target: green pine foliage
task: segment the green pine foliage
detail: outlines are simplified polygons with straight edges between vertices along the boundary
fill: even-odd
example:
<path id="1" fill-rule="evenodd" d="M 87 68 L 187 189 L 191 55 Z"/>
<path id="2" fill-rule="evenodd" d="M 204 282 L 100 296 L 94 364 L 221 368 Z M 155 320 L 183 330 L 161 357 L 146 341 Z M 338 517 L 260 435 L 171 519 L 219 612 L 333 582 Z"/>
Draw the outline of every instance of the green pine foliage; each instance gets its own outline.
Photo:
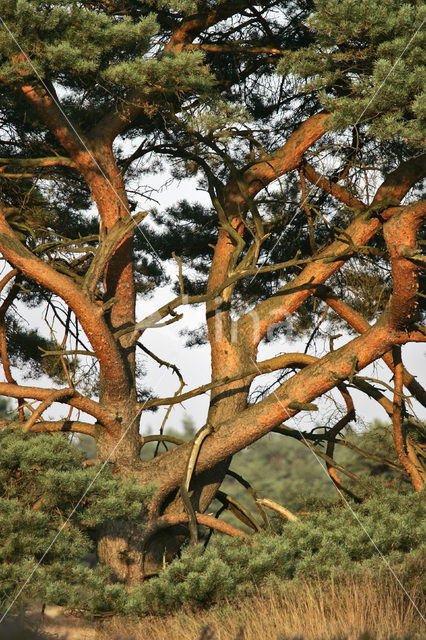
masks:
<path id="1" fill-rule="evenodd" d="M 264 532 L 252 537 L 252 542 L 215 535 L 208 547 L 188 548 L 156 577 L 139 586 L 131 587 L 112 582 L 106 568 L 89 566 L 88 558 L 93 557 L 96 528 L 107 519 L 126 519 L 143 528 L 147 502 L 154 488 L 141 488 L 134 483 L 116 479 L 108 465 L 98 477 L 98 467 L 82 468 L 80 455 L 64 435 L 24 435 L 17 430 L 3 429 L 0 433 L 0 595 L 7 606 L 37 566 L 25 590 L 25 598 L 38 599 L 77 610 L 141 616 L 150 613 L 163 613 L 184 605 L 196 607 L 249 594 L 262 583 L 318 576 L 325 579 L 347 572 L 380 571 L 381 561 L 376 548 L 408 580 L 417 580 L 424 531 L 422 502 L 405 484 L 391 489 L 378 480 L 370 481 L 370 492 L 364 495 L 361 504 L 311 499 L 309 515 L 301 516 L 298 522 L 282 522 L 275 532 Z M 186 437 L 190 437 L 193 428 L 188 421 Z M 306 460 L 299 463 L 308 468 Z"/>
<path id="2" fill-rule="evenodd" d="M 303 79 L 302 87 L 305 92 L 313 91 L 328 112 L 333 113 L 333 126 L 339 130 L 358 123 L 368 123 L 368 133 L 380 139 L 390 139 L 400 137 L 411 144 L 424 145 L 426 84 L 425 58 L 425 42 L 426 32 L 423 27 L 426 17 L 425 4 L 409 0 L 367 0 L 361 3 L 354 0 L 316 0 L 314 13 L 310 17 L 308 23 L 315 36 L 315 43 L 283 59 L 279 66 L 283 75 L 292 72 Z"/>
<path id="3" fill-rule="evenodd" d="M 382 570 L 386 570 L 376 548 L 400 575 L 414 581 L 422 572 L 421 547 L 424 536 L 424 510 L 417 497 L 411 493 L 384 490 L 377 486 L 375 494 L 359 505 L 352 504 L 348 507 L 339 505 L 320 510 L 296 522 L 285 524 L 280 535 L 262 534 L 255 536 L 253 545 L 241 540 L 219 537 L 204 551 L 201 545 L 195 549 L 187 549 L 157 577 L 140 587 L 131 588 L 117 603 L 123 614 L 140 616 L 149 613 L 162 613 L 184 605 L 197 606 L 248 595 L 264 583 L 310 577 L 331 578 L 350 572 L 370 571 L 377 575 Z"/>
<path id="4" fill-rule="evenodd" d="M 259 497 L 266 497 L 274 500 L 294 512 L 305 511 L 318 501 L 338 501 L 339 497 L 325 467 L 325 463 L 300 441 L 275 434 L 270 434 L 234 456 L 230 468 L 248 481 Z M 376 478 L 386 481 L 405 482 L 405 477 L 382 462 L 362 456 L 347 447 L 336 445 L 334 455 L 336 462 L 368 483 Z M 398 461 L 395 455 L 391 425 L 376 421 L 359 434 L 349 429 L 341 439 L 372 455 L 387 459 L 398 465 Z M 222 491 L 229 494 L 254 514 L 256 510 L 253 500 L 244 487 L 233 477 L 227 476 L 221 487 Z M 359 486 L 340 473 L 344 485 L 357 495 L 360 491 Z M 242 525 L 232 514 L 223 517 L 238 526 Z M 315 446 L 325 453 L 326 447 L 320 443 Z"/>
<path id="5" fill-rule="evenodd" d="M 108 519 L 121 519 L 141 524 L 146 516 L 146 505 L 153 493 L 153 487 L 142 487 L 136 483 L 116 478 L 107 464 L 102 470 L 97 466 L 82 468 L 80 456 L 64 434 L 44 435 L 23 434 L 18 430 L 2 429 L 0 433 L 0 595 L 2 599 L 12 599 L 36 567 L 38 567 L 25 590 L 25 597 L 42 597 L 49 601 L 64 605 L 70 600 L 76 605 L 81 599 L 81 589 L 97 593 L 103 584 L 107 584 L 108 572 L 98 567 L 90 569 L 87 560 L 95 548 L 96 528 Z M 100 606 L 96 595 L 91 594 L 92 607 Z"/>

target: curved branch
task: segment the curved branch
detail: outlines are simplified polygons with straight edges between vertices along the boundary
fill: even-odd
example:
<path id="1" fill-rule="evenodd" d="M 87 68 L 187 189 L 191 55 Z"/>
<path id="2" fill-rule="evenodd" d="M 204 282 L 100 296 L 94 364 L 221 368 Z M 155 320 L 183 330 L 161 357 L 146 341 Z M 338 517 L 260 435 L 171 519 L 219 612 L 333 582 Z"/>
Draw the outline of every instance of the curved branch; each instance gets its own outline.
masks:
<path id="1" fill-rule="evenodd" d="M 161 434 L 157 435 L 141 436 L 140 439 L 142 448 L 146 443 L 151 442 L 167 442 L 172 444 L 179 445 L 183 444 L 188 441 L 168 435 Z"/>
<path id="2" fill-rule="evenodd" d="M 372 385 L 368 382 L 362 379 L 357 377 L 353 377 L 352 381 L 352 385 L 364 393 L 378 402 L 384 409 L 390 418 L 392 418 L 392 413 L 393 409 L 392 402 L 378 389 Z"/>
<path id="3" fill-rule="evenodd" d="M 249 195 L 251 199 L 272 182 L 286 173 L 297 168 L 301 162 L 304 154 L 317 140 L 325 134 L 328 129 L 329 113 L 320 113 L 312 116 L 302 123 L 296 131 L 292 134 L 281 148 L 262 158 L 254 163 L 242 173 L 242 178 L 247 186 Z M 236 181 L 232 180 L 225 188 L 224 195 L 228 217 L 239 216 L 247 209 L 247 203 Z"/>
<path id="4" fill-rule="evenodd" d="M 83 421 L 75 420 L 61 420 L 57 421 L 47 421 L 37 422 L 31 426 L 29 431 L 32 433 L 52 433 L 56 432 L 73 433 L 79 433 L 95 437 L 95 425 Z M 0 423 L 0 428 L 23 428 L 23 421 L 12 421 L 2 420 Z"/>
<path id="5" fill-rule="evenodd" d="M 189 516 L 185 513 L 179 514 L 169 514 L 161 516 L 145 529 L 142 538 L 141 544 L 144 549 L 151 537 L 159 531 L 170 527 L 182 524 L 187 524 L 189 520 Z M 241 536 L 250 541 L 250 535 L 239 529 L 212 516 L 195 512 L 195 515 L 197 523 L 233 537 Z"/>
<path id="6" fill-rule="evenodd" d="M 120 425 L 118 424 L 114 413 L 109 411 L 98 403 L 76 392 L 74 396 L 65 400 L 64 398 L 61 402 L 76 408 L 92 416 L 101 424 L 106 428 L 109 433 L 116 435 L 120 432 Z M 47 389 L 36 387 L 32 387 L 0 382 L 0 395 L 17 398 L 30 398 L 36 400 L 43 401 L 47 400 L 52 392 L 52 389 Z"/>
<path id="7" fill-rule="evenodd" d="M 268 529 L 272 529 L 270 523 L 266 513 L 262 506 L 257 500 L 257 492 L 253 488 L 248 481 L 239 474 L 232 470 L 228 469 L 226 474 L 232 477 L 244 487 L 252 498 L 253 499 L 261 517 L 265 525 Z"/>
<path id="8" fill-rule="evenodd" d="M 74 388 L 70 388 L 60 389 L 52 391 L 45 400 L 43 400 L 39 406 L 35 410 L 27 421 L 23 424 L 23 431 L 26 432 L 30 431 L 38 419 L 47 408 L 51 406 L 53 402 L 67 400 L 75 395 L 76 392 Z"/>
<path id="9" fill-rule="evenodd" d="M 233 514 L 237 518 L 247 526 L 254 530 L 256 532 L 260 532 L 262 529 L 260 525 L 248 510 L 240 503 L 230 496 L 225 493 L 221 491 L 217 491 L 215 498 L 219 500 L 225 508 Z"/>
<path id="10" fill-rule="evenodd" d="M 127 393 L 129 384 L 126 368 L 116 343 L 105 321 L 102 309 L 87 297 L 72 279 L 54 270 L 46 263 L 32 254 L 18 239 L 6 221 L 1 203 L 0 206 L 0 247 L 3 254 L 9 262 L 23 274 L 53 293 L 61 297 L 78 318 L 96 354 L 104 374 L 106 384 L 111 398 L 122 397 Z"/>
<path id="11" fill-rule="evenodd" d="M 403 428 L 402 416 L 403 410 L 402 389 L 403 385 L 403 367 L 401 357 L 401 347 L 393 347 L 393 355 L 395 363 L 395 373 L 394 380 L 395 390 L 393 402 L 393 409 L 392 418 L 395 447 L 399 460 L 410 476 L 415 491 L 419 493 L 422 489 L 424 484 L 424 480 L 420 471 L 420 464 L 418 467 L 413 461 L 407 451 L 407 446 L 406 439 Z"/>
<path id="12" fill-rule="evenodd" d="M 183 503 L 189 519 L 190 543 L 194 546 L 198 541 L 198 535 L 197 522 L 193 505 L 189 496 L 189 489 L 191 480 L 200 450 L 205 439 L 212 433 L 213 429 L 212 425 L 206 424 L 193 439 L 190 452 L 181 485 L 180 490 Z"/>
<path id="13" fill-rule="evenodd" d="M 298 521 L 299 519 L 298 517 L 285 507 L 274 501 L 268 498 L 257 498 L 256 502 L 274 511 L 280 515 L 284 518 L 290 521 Z"/>
<path id="14" fill-rule="evenodd" d="M 20 291 L 20 287 L 18 285 L 19 272 L 15 269 L 13 269 L 4 277 L 0 283 L 0 292 L 13 277 L 17 276 L 15 281 L 8 294 L 0 306 L 0 354 L 5 376 L 8 383 L 16 384 L 16 382 L 12 375 L 11 371 L 7 345 L 7 329 L 5 319 L 6 313 L 7 311 L 13 303 Z M 23 399 L 18 399 L 18 406 L 19 416 L 21 420 L 24 420 Z"/>
<path id="15" fill-rule="evenodd" d="M 360 334 L 362 334 L 369 330 L 371 326 L 364 318 L 361 314 L 352 308 L 342 300 L 327 286 L 322 285 L 315 290 L 315 295 L 319 297 L 356 331 Z M 426 391 L 413 375 L 404 368 L 403 377 L 404 385 L 410 392 L 422 405 L 426 407 Z M 393 373 L 394 371 L 394 364 L 391 352 L 383 354 L 382 359 Z"/>
<path id="16" fill-rule="evenodd" d="M 320 174 L 316 171 L 312 165 L 305 161 L 303 164 L 303 171 L 306 177 L 314 186 L 318 186 L 326 192 L 332 195 L 341 202 L 345 204 L 349 207 L 361 211 L 367 208 L 364 203 L 353 196 L 344 188 L 339 185 L 335 182 Z"/>
<path id="17" fill-rule="evenodd" d="M 327 443 L 326 455 L 333 459 L 334 449 L 334 439 L 350 421 L 355 419 L 355 410 L 352 398 L 345 384 L 339 384 L 338 388 L 346 404 L 347 413 L 327 432 L 327 437 L 330 438 Z M 341 491 L 345 491 L 337 471 L 333 466 L 327 463 L 327 470 L 333 482 Z"/>

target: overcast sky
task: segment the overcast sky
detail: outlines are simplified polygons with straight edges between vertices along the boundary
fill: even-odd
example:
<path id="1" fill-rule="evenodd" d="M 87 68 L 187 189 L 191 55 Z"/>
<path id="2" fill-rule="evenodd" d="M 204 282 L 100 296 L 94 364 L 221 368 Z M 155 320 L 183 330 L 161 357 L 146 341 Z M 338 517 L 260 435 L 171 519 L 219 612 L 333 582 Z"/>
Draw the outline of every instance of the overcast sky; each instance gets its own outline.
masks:
<path id="1" fill-rule="evenodd" d="M 189 349 L 184 347 L 186 338 L 179 333 L 184 329 L 195 329 L 204 323 L 204 305 L 200 305 L 196 308 L 183 307 L 184 319 L 167 327 L 147 330 L 144 335 L 144 344 L 163 359 L 176 364 L 180 369 L 187 385 L 184 392 L 210 381 L 210 358 L 208 345 Z M 172 396 L 178 388 L 178 378 L 165 367 L 160 367 L 146 358 L 147 376 L 146 382 L 156 396 Z M 179 428 L 185 416 L 191 416 L 198 428 L 204 424 L 208 408 L 208 393 L 186 402 L 185 406 L 175 405 L 167 423 L 168 427 Z M 178 187 L 174 184 L 172 188 L 165 189 L 157 194 L 161 209 L 176 203 L 180 199 L 185 198 L 191 201 L 198 201 L 210 206 L 209 198 L 205 192 L 197 191 L 193 180 L 183 180 Z M 415 375 L 422 384 L 426 386 L 425 346 L 420 344 L 412 344 L 404 347 L 403 352 L 405 365 L 411 373 Z M 386 412 L 374 401 L 368 399 L 364 394 L 354 391 L 353 395 L 360 423 L 365 423 L 377 418 L 387 420 Z M 318 424 L 327 424 L 333 405 L 332 401 L 320 403 L 320 413 L 302 413 L 288 424 L 298 428 L 307 429 Z M 137 308 L 137 320 L 141 319 L 175 296 L 170 287 L 157 291 L 153 297 L 139 302 Z M 276 343 L 261 346 L 259 353 L 259 361 L 286 351 L 303 352 L 305 345 L 301 343 L 284 344 Z M 158 431 L 167 408 L 161 407 L 156 413 L 148 412 L 144 413 L 141 426 L 142 432 L 151 431 Z M 393 376 L 385 365 L 376 364 L 364 370 L 362 374 L 379 378 L 389 383 Z M 40 325 L 44 335 L 48 335 L 46 327 L 42 323 L 40 312 L 33 312 L 26 318 L 29 327 Z M 35 383 L 41 386 L 49 386 L 48 380 L 24 380 L 15 369 L 14 374 L 17 380 L 25 384 Z M 311 348 L 309 353 L 320 356 L 326 352 L 328 341 Z M 418 418 L 426 421 L 426 410 L 417 403 L 413 403 L 413 408 Z M 52 407 L 45 413 L 45 417 L 59 417 L 61 414 L 59 405 Z M 177 265 L 174 263 L 167 266 L 168 272 L 177 279 Z M 150 179 L 151 185 L 159 187 L 163 182 L 157 175 Z M 343 336 L 335 342 L 335 349 L 352 338 Z M 150 208 L 153 204 L 140 199 L 139 208 Z M 179 245 L 175 251 L 179 256 Z M 330 394 L 339 400 L 338 395 Z M 154 245 L 149 251 L 156 250 Z M 149 238 L 145 227 L 145 235 Z M 260 377 L 254 383 L 259 383 Z"/>

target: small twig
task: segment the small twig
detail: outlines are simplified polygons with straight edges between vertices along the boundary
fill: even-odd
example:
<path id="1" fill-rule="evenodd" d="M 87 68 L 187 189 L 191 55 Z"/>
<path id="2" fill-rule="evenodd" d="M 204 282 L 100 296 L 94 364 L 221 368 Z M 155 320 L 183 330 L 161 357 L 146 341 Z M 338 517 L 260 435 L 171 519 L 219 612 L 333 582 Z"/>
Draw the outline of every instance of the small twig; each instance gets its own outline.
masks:
<path id="1" fill-rule="evenodd" d="M 174 253 L 176 252 L 172 252 L 172 257 L 174 258 L 178 265 L 179 281 L 180 291 L 180 295 L 184 297 L 184 284 L 182 266 L 182 260 Z"/>
<path id="2" fill-rule="evenodd" d="M 60 401 L 72 397 L 76 394 L 76 390 L 73 388 L 66 388 L 52 391 L 52 393 L 43 401 L 40 404 L 23 426 L 23 432 L 29 432 L 36 421 L 41 415 L 50 405 L 56 401 Z"/>

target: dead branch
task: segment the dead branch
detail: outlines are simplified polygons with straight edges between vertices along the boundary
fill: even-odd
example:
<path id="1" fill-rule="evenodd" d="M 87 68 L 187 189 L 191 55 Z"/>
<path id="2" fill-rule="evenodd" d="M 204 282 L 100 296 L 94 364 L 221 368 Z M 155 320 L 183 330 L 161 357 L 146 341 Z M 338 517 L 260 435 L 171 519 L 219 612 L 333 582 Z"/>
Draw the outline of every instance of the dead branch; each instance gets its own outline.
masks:
<path id="1" fill-rule="evenodd" d="M 234 471 L 228 469 L 227 474 L 237 480 L 248 492 L 253 499 L 261 517 L 264 522 L 266 527 L 270 530 L 271 526 L 268 517 L 265 511 L 262 506 L 257 500 L 258 497 L 256 492 L 247 480 L 246 480 L 240 475 Z"/>
<path id="2" fill-rule="evenodd" d="M 370 453 L 366 451 L 361 449 L 352 443 L 345 439 L 334 440 L 334 444 L 341 445 L 346 447 L 352 450 L 356 453 L 366 458 L 371 459 L 379 463 L 389 467 L 397 471 L 403 475 L 408 475 L 404 468 L 399 466 L 390 460 Z"/>
<path id="3" fill-rule="evenodd" d="M 344 384 L 339 384 L 338 388 L 346 404 L 347 412 L 330 430 L 327 434 L 328 439 L 326 453 L 329 457 L 333 459 L 334 449 L 334 441 L 336 437 L 348 423 L 356 418 L 354 403 L 351 396 L 347 388 Z M 327 470 L 332 480 L 341 491 L 345 490 L 336 469 L 331 466 L 332 465 L 327 464 Z"/>
<path id="4" fill-rule="evenodd" d="M 182 375 L 178 367 L 174 364 L 169 362 L 162 359 L 141 343 L 137 341 L 136 345 L 150 357 L 161 366 L 165 366 L 168 368 L 172 369 L 177 376 L 182 385 L 185 386 L 184 380 Z"/>
<path id="5" fill-rule="evenodd" d="M 180 489 L 182 500 L 189 519 L 190 543 L 194 546 L 198 541 L 198 535 L 197 522 L 193 505 L 189 496 L 189 487 L 200 449 L 204 440 L 213 432 L 213 428 L 210 424 L 206 424 L 198 433 L 195 437 L 193 441 L 182 481 Z"/>
<path id="6" fill-rule="evenodd" d="M 410 476 L 413 485 L 416 492 L 420 492 L 423 488 L 424 482 L 421 471 L 422 468 L 418 461 L 416 454 L 410 456 L 408 453 L 405 433 L 404 433 L 402 416 L 404 409 L 402 396 L 403 376 L 403 368 L 401 356 L 401 347 L 393 347 L 392 351 L 395 364 L 395 374 L 394 379 L 395 391 L 393 401 L 393 409 L 392 418 L 395 447 L 399 460 Z"/>
<path id="7" fill-rule="evenodd" d="M 256 520 L 248 510 L 240 503 L 232 497 L 228 495 L 221 491 L 217 491 L 215 497 L 224 505 L 225 509 L 229 510 L 236 517 L 247 526 L 257 532 L 263 530 Z"/>
<path id="8" fill-rule="evenodd" d="M 276 502 L 271 499 L 267 498 L 257 498 L 256 501 L 260 504 L 280 514 L 284 518 L 290 521 L 298 521 L 299 519 L 298 517 L 285 507 Z"/>
<path id="9" fill-rule="evenodd" d="M 104 237 L 100 239 L 98 248 L 84 279 L 82 288 L 92 294 L 93 294 L 100 279 L 104 271 L 114 252 L 126 236 L 134 231 L 137 226 L 148 214 L 147 212 L 139 212 L 132 217 L 129 216 L 116 222 Z"/>

